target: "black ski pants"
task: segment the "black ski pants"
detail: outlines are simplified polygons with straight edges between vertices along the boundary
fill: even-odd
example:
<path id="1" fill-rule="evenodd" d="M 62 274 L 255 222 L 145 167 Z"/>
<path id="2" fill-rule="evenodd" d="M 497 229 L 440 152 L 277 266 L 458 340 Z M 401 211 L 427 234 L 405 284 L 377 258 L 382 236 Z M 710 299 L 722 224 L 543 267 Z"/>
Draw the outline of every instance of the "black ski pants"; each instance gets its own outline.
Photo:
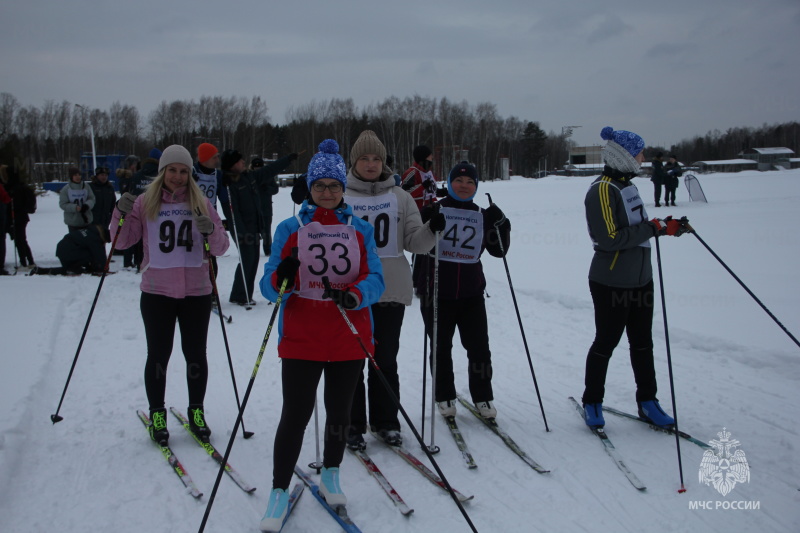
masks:
<path id="1" fill-rule="evenodd" d="M 246 233 L 238 236 L 238 247 L 242 266 L 237 266 L 235 274 L 233 286 L 230 295 L 230 301 L 238 303 L 247 302 L 248 296 L 252 301 L 254 297 L 254 287 L 255 281 L 258 271 L 260 255 L 260 236 L 256 233 Z M 242 278 L 242 267 L 246 276 Z"/>
<path id="2" fill-rule="evenodd" d="M 585 384 L 583 403 L 601 403 L 604 399 L 606 375 L 611 355 L 621 339 L 623 332 L 627 334 L 630 350 L 630 359 L 637 387 L 636 400 L 640 402 L 656 399 L 657 388 L 653 352 L 652 329 L 654 297 L 653 281 L 640 288 L 616 288 L 590 281 L 590 290 L 594 306 L 596 332 L 594 341 L 589 350 L 586 361 Z"/>
<path id="3" fill-rule="evenodd" d="M 374 367 L 366 360 L 368 369 L 367 388 L 364 383 L 363 372 L 357 384 L 351 414 L 351 433 L 365 433 L 367 425 L 367 394 L 369 405 L 369 423 L 375 431 L 386 430 L 400 430 L 398 415 L 398 409 Z M 373 335 L 375 347 L 374 357 L 378 366 L 388 382 L 394 395 L 399 399 L 400 391 L 397 360 L 400 344 L 400 336 L 405 308 L 404 304 L 397 302 L 382 302 L 371 306 L 373 321 Z"/>
<path id="4" fill-rule="evenodd" d="M 295 465 L 298 460 L 302 447 L 304 432 L 313 413 L 318 384 L 321 376 L 325 375 L 324 398 L 325 411 L 323 466 L 327 468 L 338 467 L 342 461 L 346 445 L 346 432 L 350 422 L 350 415 L 353 393 L 364 362 L 362 359 L 336 362 L 323 362 L 285 358 L 281 360 L 283 401 L 280 421 L 276 432 L 273 451 L 273 487 L 288 490 Z"/>
<path id="5" fill-rule="evenodd" d="M 456 399 L 456 391 L 452 355 L 453 338 L 457 327 L 459 332 L 461 343 L 467 353 L 468 365 L 468 381 L 472 402 L 490 401 L 494 399 L 491 380 L 492 374 L 491 352 L 489 348 L 488 325 L 484 298 L 482 294 L 474 297 L 454 300 L 439 300 L 437 312 L 437 340 L 438 348 L 435 352 L 431 348 L 431 365 L 433 365 L 433 354 L 436 353 L 436 371 L 435 398 L 436 402 Z M 432 300 L 423 299 L 420 304 L 427 335 L 432 339 L 433 325 L 433 313 Z"/>
<path id="6" fill-rule="evenodd" d="M 172 352 L 176 320 L 181 333 L 181 345 L 186 363 L 186 375 L 189 405 L 201 406 L 204 400 L 208 377 L 208 367 L 206 353 L 207 336 L 211 309 L 211 295 L 199 296 L 190 296 L 180 299 L 142 292 L 140 306 L 145 329 L 147 345 L 147 358 L 144 375 L 145 386 L 150 410 L 164 408 L 165 393 L 168 363 Z"/>
<path id="7" fill-rule="evenodd" d="M 657 206 L 660 204 L 660 200 L 662 195 L 662 184 L 660 183 L 654 183 L 654 197 L 655 203 Z"/>

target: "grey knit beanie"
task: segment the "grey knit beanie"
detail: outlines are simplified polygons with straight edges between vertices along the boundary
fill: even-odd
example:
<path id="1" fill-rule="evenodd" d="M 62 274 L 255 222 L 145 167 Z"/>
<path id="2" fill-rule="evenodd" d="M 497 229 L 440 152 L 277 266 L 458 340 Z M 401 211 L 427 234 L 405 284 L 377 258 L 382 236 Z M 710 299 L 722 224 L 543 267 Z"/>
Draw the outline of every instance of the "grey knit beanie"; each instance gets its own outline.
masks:
<path id="1" fill-rule="evenodd" d="M 160 172 L 168 165 L 174 163 L 180 163 L 185 165 L 191 169 L 193 166 L 193 160 L 191 155 L 187 149 L 180 145 L 171 145 L 164 150 L 159 160 L 159 164 L 158 171 Z"/>

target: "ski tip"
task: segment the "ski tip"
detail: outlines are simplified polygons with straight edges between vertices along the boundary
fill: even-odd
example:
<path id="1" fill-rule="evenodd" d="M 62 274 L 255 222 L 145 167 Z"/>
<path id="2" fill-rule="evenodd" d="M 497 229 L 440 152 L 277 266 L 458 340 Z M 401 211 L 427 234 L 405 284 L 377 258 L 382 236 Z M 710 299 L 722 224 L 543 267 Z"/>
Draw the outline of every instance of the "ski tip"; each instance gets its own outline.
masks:
<path id="1" fill-rule="evenodd" d="M 53 414 L 50 418 L 53 424 L 55 424 L 63 420 L 63 417 L 62 417 L 57 414 Z"/>

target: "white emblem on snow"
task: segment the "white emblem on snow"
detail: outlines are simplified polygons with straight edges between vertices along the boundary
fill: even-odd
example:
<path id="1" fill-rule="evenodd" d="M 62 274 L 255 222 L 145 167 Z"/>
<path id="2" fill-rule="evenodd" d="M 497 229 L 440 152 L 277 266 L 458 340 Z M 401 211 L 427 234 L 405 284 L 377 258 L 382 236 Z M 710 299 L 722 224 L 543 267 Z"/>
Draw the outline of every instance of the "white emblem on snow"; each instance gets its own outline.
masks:
<path id="1" fill-rule="evenodd" d="M 739 441 L 731 438 L 731 433 L 724 428 L 722 432 L 717 433 L 719 440 L 711 440 L 709 443 L 713 449 L 704 452 L 699 471 L 699 482 L 707 485 L 711 484 L 724 497 L 733 490 L 737 483 L 748 483 L 750 479 L 750 470 L 743 450 L 736 450 L 740 445 Z"/>

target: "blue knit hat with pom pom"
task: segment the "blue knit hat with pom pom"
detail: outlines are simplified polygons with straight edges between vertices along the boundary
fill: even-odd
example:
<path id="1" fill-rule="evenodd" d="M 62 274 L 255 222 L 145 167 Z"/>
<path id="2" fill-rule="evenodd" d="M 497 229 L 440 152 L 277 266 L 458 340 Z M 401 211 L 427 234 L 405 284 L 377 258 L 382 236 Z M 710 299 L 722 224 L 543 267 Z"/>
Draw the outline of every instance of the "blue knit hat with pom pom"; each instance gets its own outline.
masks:
<path id="1" fill-rule="evenodd" d="M 607 145 L 603 148 L 601 152 L 603 159 L 607 165 L 623 172 L 637 172 L 641 164 L 634 159 L 645 148 L 645 142 L 640 136 L 630 131 L 620 130 L 615 131 L 612 127 L 608 126 L 601 130 L 601 137 L 608 141 Z"/>
<path id="2" fill-rule="evenodd" d="M 338 181 L 342 184 L 343 189 L 346 189 L 347 181 L 347 170 L 343 159 L 339 154 L 339 145 L 334 139 L 327 139 L 319 144 L 318 151 L 312 158 L 309 164 L 306 180 L 309 190 L 314 181 L 324 178 L 334 179 Z"/>

